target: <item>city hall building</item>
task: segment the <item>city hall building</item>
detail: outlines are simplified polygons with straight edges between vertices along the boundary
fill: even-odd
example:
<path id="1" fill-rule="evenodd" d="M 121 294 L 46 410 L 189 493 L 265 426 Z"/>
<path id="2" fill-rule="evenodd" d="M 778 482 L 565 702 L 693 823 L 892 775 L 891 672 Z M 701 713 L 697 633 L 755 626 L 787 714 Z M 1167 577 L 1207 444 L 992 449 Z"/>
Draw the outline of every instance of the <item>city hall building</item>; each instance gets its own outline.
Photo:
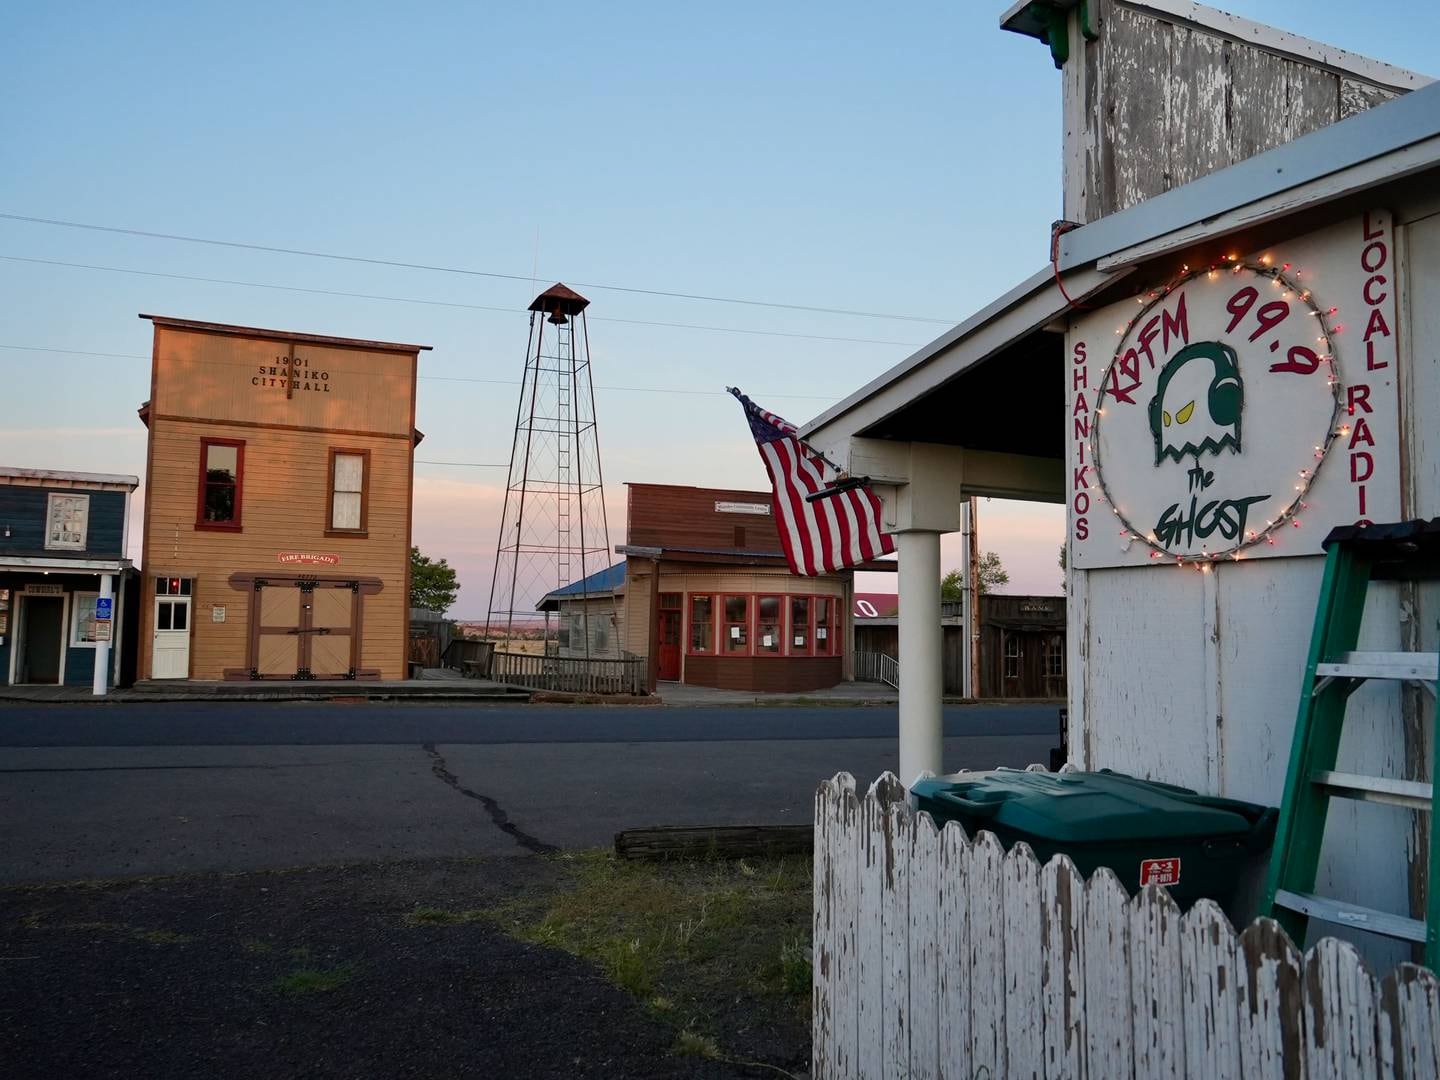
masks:
<path id="1" fill-rule="evenodd" d="M 414 426 L 417 354 L 426 347 L 141 315 L 155 324 L 150 398 L 138 411 L 149 432 L 144 522 L 139 678 L 213 680 L 402 679 L 406 674 L 413 451 L 421 436 Z"/>

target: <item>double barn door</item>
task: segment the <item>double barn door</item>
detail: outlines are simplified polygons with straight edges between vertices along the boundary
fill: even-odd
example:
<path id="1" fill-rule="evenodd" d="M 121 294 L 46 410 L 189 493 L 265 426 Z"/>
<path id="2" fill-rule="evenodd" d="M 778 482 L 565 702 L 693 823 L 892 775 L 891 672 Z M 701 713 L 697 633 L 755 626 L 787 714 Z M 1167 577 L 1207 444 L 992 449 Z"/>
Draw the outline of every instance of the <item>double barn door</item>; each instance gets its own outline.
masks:
<path id="1" fill-rule="evenodd" d="M 255 679 L 354 679 L 359 665 L 360 631 L 360 585 L 355 581 L 307 580 L 276 582 L 259 579 L 254 582 L 255 602 L 252 628 L 250 678 Z"/>

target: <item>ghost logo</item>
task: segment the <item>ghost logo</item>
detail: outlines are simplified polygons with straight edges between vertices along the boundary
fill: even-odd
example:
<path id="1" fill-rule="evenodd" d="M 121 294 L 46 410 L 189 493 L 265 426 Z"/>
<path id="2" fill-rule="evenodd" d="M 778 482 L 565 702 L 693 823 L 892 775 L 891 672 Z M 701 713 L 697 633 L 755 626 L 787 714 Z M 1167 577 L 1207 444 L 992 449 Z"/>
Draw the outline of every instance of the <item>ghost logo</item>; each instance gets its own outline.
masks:
<path id="1" fill-rule="evenodd" d="M 1235 349 L 1216 341 L 1202 341 L 1184 347 L 1165 365 L 1158 379 L 1155 394 L 1149 405 L 1149 423 L 1154 442 L 1156 467 L 1168 457 L 1179 463 L 1188 455 L 1198 461 L 1204 453 L 1217 455 L 1228 446 L 1232 453 L 1241 452 L 1241 416 L 1244 396 Z"/>

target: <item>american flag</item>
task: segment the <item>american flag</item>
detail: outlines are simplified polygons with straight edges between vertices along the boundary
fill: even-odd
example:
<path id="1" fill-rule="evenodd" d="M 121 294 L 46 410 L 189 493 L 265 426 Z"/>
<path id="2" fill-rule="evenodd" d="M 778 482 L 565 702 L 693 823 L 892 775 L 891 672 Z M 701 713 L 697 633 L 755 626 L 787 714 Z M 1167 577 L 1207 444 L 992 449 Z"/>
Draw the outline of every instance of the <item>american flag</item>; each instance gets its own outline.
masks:
<path id="1" fill-rule="evenodd" d="M 804 576 L 835 572 L 895 551 L 893 538 L 881 532 L 881 502 L 868 487 L 855 486 L 809 503 L 804 496 L 832 487 L 841 477 L 823 458 L 799 439 L 795 426 L 758 406 L 736 388 L 729 388 L 744 409 L 753 436 L 772 483 L 774 512 L 782 545 L 793 573 Z"/>

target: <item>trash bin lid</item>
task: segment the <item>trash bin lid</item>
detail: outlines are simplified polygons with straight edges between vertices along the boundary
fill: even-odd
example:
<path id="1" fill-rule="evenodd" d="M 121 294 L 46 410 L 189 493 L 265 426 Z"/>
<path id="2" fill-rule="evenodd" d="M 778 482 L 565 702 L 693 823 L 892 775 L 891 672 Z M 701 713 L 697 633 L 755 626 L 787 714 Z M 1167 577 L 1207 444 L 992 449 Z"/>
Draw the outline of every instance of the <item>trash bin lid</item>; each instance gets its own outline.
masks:
<path id="1" fill-rule="evenodd" d="M 1106 771 L 1092 772 L 1046 773 L 1001 769 L 969 780 L 946 777 L 917 782 L 912 792 L 920 799 L 932 800 L 960 815 L 991 821 L 1017 832 L 1061 842 L 1087 843 L 1189 837 L 1214 837 L 1249 833 L 1267 808 L 1220 797 L 1203 796 L 1186 789 Z"/>

